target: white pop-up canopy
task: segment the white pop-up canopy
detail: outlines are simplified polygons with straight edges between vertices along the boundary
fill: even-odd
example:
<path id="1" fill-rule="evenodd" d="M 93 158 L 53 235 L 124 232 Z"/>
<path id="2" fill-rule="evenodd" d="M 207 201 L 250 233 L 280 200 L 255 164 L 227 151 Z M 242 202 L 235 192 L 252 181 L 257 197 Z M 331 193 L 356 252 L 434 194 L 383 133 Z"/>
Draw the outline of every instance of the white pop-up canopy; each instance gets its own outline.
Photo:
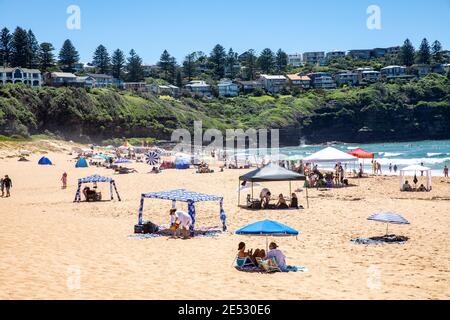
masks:
<path id="1" fill-rule="evenodd" d="M 303 161 L 309 163 L 314 163 L 325 162 L 329 163 L 336 162 L 357 162 L 358 158 L 349 154 L 332 147 L 328 147 L 321 150 L 309 156 L 304 158 Z"/>
<path id="2" fill-rule="evenodd" d="M 422 171 L 425 175 L 427 179 L 426 180 L 426 187 L 428 191 L 431 190 L 432 181 L 432 177 L 431 170 L 430 168 L 419 165 L 412 165 L 407 167 L 400 170 L 400 188 L 402 191 L 405 180 L 405 176 L 407 176 L 409 172 L 410 173 L 414 172 L 414 174 L 416 177 L 418 172 L 422 173 Z"/>

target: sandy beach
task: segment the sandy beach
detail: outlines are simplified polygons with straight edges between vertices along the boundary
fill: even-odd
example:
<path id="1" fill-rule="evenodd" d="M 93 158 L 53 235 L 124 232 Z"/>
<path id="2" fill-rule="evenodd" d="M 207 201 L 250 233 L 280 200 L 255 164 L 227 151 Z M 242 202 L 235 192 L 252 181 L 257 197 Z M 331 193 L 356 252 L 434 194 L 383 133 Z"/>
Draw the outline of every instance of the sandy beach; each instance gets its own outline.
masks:
<path id="1" fill-rule="evenodd" d="M 397 176 L 383 176 L 360 179 L 357 186 L 330 190 L 310 190 L 310 209 L 290 211 L 248 211 L 237 207 L 238 176 L 250 170 L 229 170 L 207 174 L 196 174 L 194 170 L 167 170 L 158 175 L 148 174 L 149 168 L 147 164 L 133 164 L 139 173 L 115 176 L 111 170 L 100 168 L 75 169 L 73 157 L 66 150 L 50 151 L 47 155 L 53 162 L 54 166 L 37 166 L 41 153 L 30 155 L 30 162 L 18 162 L 16 158 L 7 158 L 8 151 L 3 149 L 0 161 L 0 175 L 8 174 L 13 180 L 12 197 L 0 199 L 0 299 L 450 299 L 450 215 L 450 179 L 433 177 L 433 191 L 428 193 L 401 193 Z M 199 237 L 187 240 L 165 238 L 139 239 L 130 237 L 136 224 L 140 193 L 182 188 L 223 196 L 229 231 L 214 237 Z M 310 270 L 306 273 L 247 274 L 235 270 L 232 266 L 239 241 L 245 241 L 248 248 L 264 248 L 265 238 L 239 236 L 232 233 L 238 228 L 265 218 L 276 220 L 301 231 L 298 238 L 274 238 L 286 255 L 288 264 L 305 266 Z M 114 177 L 122 200 L 97 203 L 73 203 L 78 179 L 95 173 Z M 410 237 L 406 244 L 368 246 L 352 244 L 351 238 L 383 235 L 386 225 L 366 220 L 368 216 L 377 211 L 394 211 L 402 214 L 411 225 L 390 225 L 390 232 Z M 143 218 L 159 224 L 168 224 L 170 201 L 146 200 Z M 197 226 L 220 226 L 219 204 L 206 202 L 197 204 Z M 288 193 L 288 183 L 264 183 L 275 193 Z M 68 174 L 68 188 L 62 191 L 60 177 L 65 170 Z M 103 194 L 108 195 L 109 185 L 98 185 Z M 300 203 L 305 205 L 304 192 L 299 192 Z M 293 190 L 301 185 L 296 183 Z"/>

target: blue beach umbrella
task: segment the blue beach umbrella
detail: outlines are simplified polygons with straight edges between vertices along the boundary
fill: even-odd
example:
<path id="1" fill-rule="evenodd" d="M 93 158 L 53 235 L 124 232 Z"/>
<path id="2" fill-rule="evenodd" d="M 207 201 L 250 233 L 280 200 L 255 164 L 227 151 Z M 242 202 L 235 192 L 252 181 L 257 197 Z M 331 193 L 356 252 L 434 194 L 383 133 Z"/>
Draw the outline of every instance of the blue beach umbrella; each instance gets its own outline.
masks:
<path id="1" fill-rule="evenodd" d="M 124 164 L 131 163 L 131 161 L 127 159 L 121 158 L 119 159 L 118 159 L 113 163 L 118 164 Z"/>
<path id="2" fill-rule="evenodd" d="M 396 213 L 388 212 L 381 212 L 373 214 L 369 218 L 368 216 L 368 220 L 382 222 L 386 223 L 386 235 L 388 235 L 388 228 L 389 224 L 410 224 L 410 222 L 408 221 L 400 215 Z"/>
<path id="3" fill-rule="evenodd" d="M 270 220 L 263 220 L 249 225 L 242 228 L 234 232 L 239 235 L 258 236 L 266 236 L 266 249 L 268 252 L 268 236 L 296 236 L 300 233 L 298 231 L 288 226 L 278 222 Z"/>

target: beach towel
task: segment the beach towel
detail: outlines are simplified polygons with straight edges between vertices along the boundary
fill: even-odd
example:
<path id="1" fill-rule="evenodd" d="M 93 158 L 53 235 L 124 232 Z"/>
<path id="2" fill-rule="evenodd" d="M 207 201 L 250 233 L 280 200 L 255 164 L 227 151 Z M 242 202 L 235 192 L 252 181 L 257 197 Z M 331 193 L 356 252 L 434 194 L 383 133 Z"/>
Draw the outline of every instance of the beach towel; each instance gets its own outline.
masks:
<path id="1" fill-rule="evenodd" d="M 268 272 L 263 269 L 259 267 L 251 266 L 242 266 L 244 267 L 235 266 L 236 270 L 243 272 L 254 273 L 276 273 L 274 272 Z M 287 269 L 284 271 L 282 272 L 308 272 L 308 268 L 303 266 L 287 266 Z"/>
<path id="2" fill-rule="evenodd" d="M 403 244 L 409 240 L 409 238 L 404 236 L 387 235 L 385 236 L 374 237 L 368 238 L 355 238 L 350 241 L 356 244 L 376 245 L 381 244 Z"/>

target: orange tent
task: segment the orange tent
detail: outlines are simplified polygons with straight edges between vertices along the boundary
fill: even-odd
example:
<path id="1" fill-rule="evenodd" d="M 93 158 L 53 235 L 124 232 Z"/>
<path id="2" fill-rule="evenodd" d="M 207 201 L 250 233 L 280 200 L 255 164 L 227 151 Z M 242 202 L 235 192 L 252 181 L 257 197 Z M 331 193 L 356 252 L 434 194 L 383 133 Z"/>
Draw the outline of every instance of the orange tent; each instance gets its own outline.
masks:
<path id="1" fill-rule="evenodd" d="M 364 150 L 361 148 L 357 148 L 352 151 L 347 153 L 361 159 L 373 159 L 374 157 L 374 153 L 369 152 Z"/>

